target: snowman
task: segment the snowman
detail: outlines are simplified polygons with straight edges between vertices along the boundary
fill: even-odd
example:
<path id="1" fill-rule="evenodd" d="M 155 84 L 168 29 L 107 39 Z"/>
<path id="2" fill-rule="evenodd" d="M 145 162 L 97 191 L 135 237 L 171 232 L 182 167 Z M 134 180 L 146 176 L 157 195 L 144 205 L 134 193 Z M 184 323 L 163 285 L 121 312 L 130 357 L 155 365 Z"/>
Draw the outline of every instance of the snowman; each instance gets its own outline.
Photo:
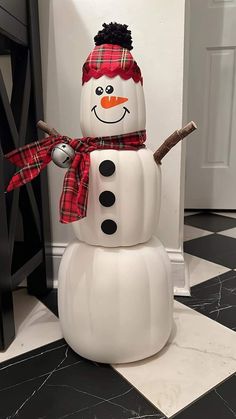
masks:
<path id="1" fill-rule="evenodd" d="M 71 139 L 48 127 L 44 122 L 39 121 L 38 126 L 51 136 L 9 152 L 5 157 L 21 169 L 11 178 L 7 192 L 33 180 L 52 159 L 59 167 L 67 167 L 60 204 L 61 223 L 72 223 L 75 239 L 67 247 L 60 263 L 58 296 L 59 316 L 64 337 L 73 350 L 89 360 L 105 363 L 124 363 L 140 360 L 155 354 L 166 344 L 172 328 L 173 302 L 170 261 L 163 246 L 154 233 L 159 217 L 161 194 L 161 160 L 172 147 L 195 129 L 193 121 L 180 130 L 175 131 L 154 153 L 143 145 L 146 139 L 145 122 L 145 105 L 141 72 L 130 51 L 132 47 L 131 34 L 126 25 L 112 23 L 104 25 L 95 38 L 95 48 L 89 55 L 83 67 L 83 82 L 81 98 L 81 127 L 84 137 L 80 139 Z"/>
<path id="2" fill-rule="evenodd" d="M 94 361 L 106 363 L 120 363 L 136 361 L 150 356 L 158 352 L 166 343 L 171 332 L 173 299 L 169 259 L 162 244 L 153 234 L 159 218 L 161 190 L 161 170 L 154 160 L 152 151 L 143 146 L 135 150 L 119 149 L 101 149 L 90 152 L 89 186 L 86 218 L 71 223 L 76 239 L 68 245 L 62 259 L 59 271 L 59 287 L 58 292 L 59 316 L 64 337 L 73 350 L 84 357 Z M 96 45 L 83 66 L 83 82 L 81 98 L 81 127 L 84 137 L 126 138 L 130 133 L 145 136 L 145 104 L 141 72 L 130 52 L 132 43 L 130 33 L 126 26 L 113 23 L 104 26 L 95 38 Z"/>

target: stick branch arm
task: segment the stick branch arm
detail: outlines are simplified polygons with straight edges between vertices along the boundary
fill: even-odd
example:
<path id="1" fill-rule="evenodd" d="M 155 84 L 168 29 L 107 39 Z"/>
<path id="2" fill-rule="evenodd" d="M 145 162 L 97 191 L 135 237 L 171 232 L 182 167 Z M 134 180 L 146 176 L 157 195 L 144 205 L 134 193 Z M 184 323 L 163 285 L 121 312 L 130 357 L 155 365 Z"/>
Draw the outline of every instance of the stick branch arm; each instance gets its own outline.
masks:
<path id="1" fill-rule="evenodd" d="M 171 149 L 173 147 L 180 141 L 182 140 L 192 132 L 197 129 L 197 125 L 192 121 L 185 126 L 179 130 L 177 130 L 168 137 L 156 151 L 154 154 L 154 159 L 157 164 L 161 164 L 161 161 L 164 157 Z"/>
<path id="2" fill-rule="evenodd" d="M 37 127 L 37 128 L 41 129 L 41 130 L 49 135 L 58 136 L 62 135 L 55 129 L 56 128 L 51 127 L 45 122 L 41 120 L 39 120 L 36 125 Z"/>

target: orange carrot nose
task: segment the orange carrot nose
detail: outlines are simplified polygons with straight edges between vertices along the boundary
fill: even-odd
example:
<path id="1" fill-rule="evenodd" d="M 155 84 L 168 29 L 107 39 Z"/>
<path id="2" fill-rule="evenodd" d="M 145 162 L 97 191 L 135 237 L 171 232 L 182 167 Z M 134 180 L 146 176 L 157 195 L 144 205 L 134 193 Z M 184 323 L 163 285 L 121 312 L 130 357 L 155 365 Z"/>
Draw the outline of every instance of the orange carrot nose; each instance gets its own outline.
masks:
<path id="1" fill-rule="evenodd" d="M 128 99 L 128 98 L 123 97 L 109 96 L 103 96 L 101 100 L 101 106 L 104 108 L 110 108 L 121 104 L 129 100 Z"/>

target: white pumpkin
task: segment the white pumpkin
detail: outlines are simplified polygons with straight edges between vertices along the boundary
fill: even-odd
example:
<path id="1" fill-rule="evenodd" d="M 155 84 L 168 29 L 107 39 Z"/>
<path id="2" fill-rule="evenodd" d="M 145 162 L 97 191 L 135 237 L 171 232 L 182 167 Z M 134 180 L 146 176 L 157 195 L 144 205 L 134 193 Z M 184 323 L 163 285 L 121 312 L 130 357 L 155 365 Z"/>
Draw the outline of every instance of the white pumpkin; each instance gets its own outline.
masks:
<path id="1" fill-rule="evenodd" d="M 98 362 L 111 363 L 120 363 L 134 361 L 148 357 L 159 351 L 167 341 L 171 331 L 172 323 L 172 308 L 173 302 L 169 260 L 164 248 L 157 238 L 153 238 L 144 245 L 125 247 L 107 248 L 87 245 L 76 240 L 68 246 L 63 256 L 59 272 L 59 314 L 63 335 L 74 351 L 87 358 Z"/>
<path id="2" fill-rule="evenodd" d="M 89 244 L 109 247 L 120 246 L 129 246 L 148 241 L 152 236 L 158 221 L 160 206 L 161 182 L 161 169 L 155 164 L 152 151 L 145 149 L 141 149 L 137 151 L 97 150 L 91 153 L 90 158 L 91 158 L 87 217 L 72 224 L 73 229 L 77 238 Z M 100 164 L 107 161 L 114 163 L 114 173 L 109 176 L 103 176 L 99 170 Z M 113 221 L 116 231 L 110 234 L 102 230 L 103 224 L 107 220 Z M 106 203 L 102 201 L 103 194 L 105 197 L 111 195 L 111 201 Z"/>
<path id="3" fill-rule="evenodd" d="M 124 80 L 119 76 L 112 78 L 104 76 L 97 79 L 92 78 L 82 86 L 81 97 L 80 123 L 83 136 L 93 136 L 91 137 L 117 135 L 145 129 L 146 119 L 145 104 L 143 88 L 140 82 L 136 83 L 132 79 Z M 119 105 L 108 107 L 104 107 L 104 97 L 112 97 L 128 99 Z"/>

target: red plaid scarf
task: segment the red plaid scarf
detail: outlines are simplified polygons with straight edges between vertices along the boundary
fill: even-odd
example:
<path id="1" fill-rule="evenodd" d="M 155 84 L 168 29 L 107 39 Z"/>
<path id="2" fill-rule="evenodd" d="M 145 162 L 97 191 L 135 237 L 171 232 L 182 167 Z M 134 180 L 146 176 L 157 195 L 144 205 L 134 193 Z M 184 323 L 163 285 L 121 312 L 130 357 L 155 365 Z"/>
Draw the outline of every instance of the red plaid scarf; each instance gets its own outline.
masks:
<path id="1" fill-rule="evenodd" d="M 102 137 L 87 137 L 80 139 L 72 139 L 65 136 L 50 136 L 44 139 L 28 144 L 5 155 L 8 160 L 17 166 L 21 168 L 12 178 L 7 188 L 7 192 L 29 182 L 36 177 L 47 164 L 52 160 L 51 153 L 54 147 L 58 144 L 63 142 L 69 144 L 75 151 L 75 157 L 65 175 L 62 194 L 60 200 L 60 221 L 63 223 L 69 223 L 85 217 L 87 208 L 89 178 L 90 158 L 90 152 L 100 149 L 133 150 L 137 150 L 144 147 L 144 143 L 146 139 L 146 131 L 139 131 L 122 135 Z"/>
<path id="2" fill-rule="evenodd" d="M 95 47 L 88 57 L 83 67 L 83 73 L 82 82 L 83 84 L 92 78 L 92 77 L 96 79 L 104 75 L 112 78 L 118 75 L 122 78 L 126 80 L 132 78 L 137 84 L 140 80 L 142 84 L 142 77 L 140 69 L 137 64 L 129 50 L 118 45 L 108 44 L 104 44 Z"/>

